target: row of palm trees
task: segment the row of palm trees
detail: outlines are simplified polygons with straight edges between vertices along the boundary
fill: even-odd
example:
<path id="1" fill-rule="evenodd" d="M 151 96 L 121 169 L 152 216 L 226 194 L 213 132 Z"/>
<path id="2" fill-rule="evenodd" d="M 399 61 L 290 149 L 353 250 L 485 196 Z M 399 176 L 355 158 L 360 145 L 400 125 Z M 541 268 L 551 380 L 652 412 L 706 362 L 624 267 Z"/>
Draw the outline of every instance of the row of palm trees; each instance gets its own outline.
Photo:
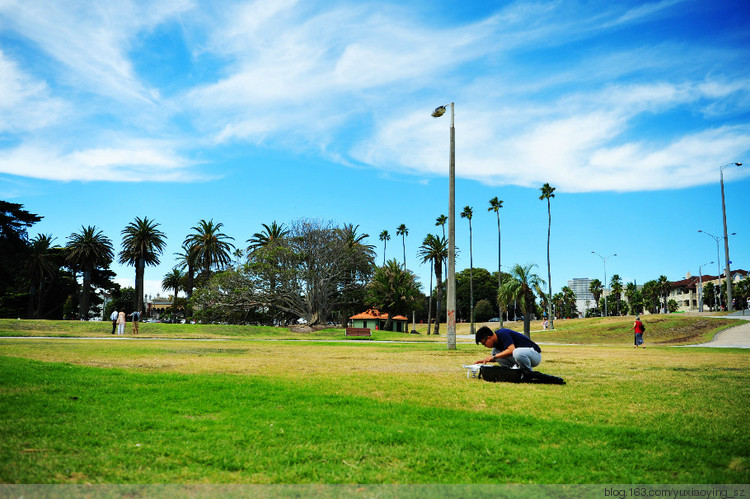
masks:
<path id="1" fill-rule="evenodd" d="M 224 224 L 201 220 L 183 242 L 182 252 L 178 254 L 178 265 L 163 281 L 163 287 L 175 290 L 175 297 L 179 288 L 185 289 L 190 297 L 194 284 L 195 273 L 200 269 L 205 279 L 209 278 L 212 271 L 224 268 L 231 260 L 231 256 L 234 246 L 228 241 L 234 239 L 220 231 Z M 160 224 L 147 217 L 136 217 L 135 221 L 129 223 L 121 232 L 122 238 L 122 248 L 119 254 L 119 263 L 135 267 L 136 310 L 143 310 L 144 278 L 145 267 L 158 265 L 162 254 L 166 246 L 166 236 L 159 228 Z M 95 226 L 82 226 L 80 232 L 73 233 L 68 237 L 66 262 L 76 271 L 81 270 L 83 278 L 80 305 L 80 314 L 82 318 L 88 318 L 91 288 L 91 279 L 95 269 L 108 266 L 115 256 L 114 247 L 110 238 Z M 181 283 L 186 274 L 188 279 L 187 285 Z"/>
<path id="2" fill-rule="evenodd" d="M 422 258 L 422 263 L 429 262 L 431 266 L 430 277 L 430 296 L 428 318 L 428 325 L 432 309 L 432 274 L 434 270 L 437 283 L 437 317 L 440 317 L 441 294 L 443 265 L 447 263 L 447 245 L 445 239 L 445 223 L 449 219 L 442 213 L 436 220 L 436 226 L 441 226 L 443 230 L 442 238 L 432 234 L 428 234 L 420 247 L 418 255 Z M 472 335 L 475 331 L 473 280 L 473 231 L 472 226 L 473 208 L 467 205 L 459 215 L 469 222 L 470 293 L 470 324 Z M 539 200 L 547 200 L 548 214 L 548 231 L 547 244 L 548 296 L 552 297 L 550 251 L 551 223 L 551 205 L 550 200 L 555 197 L 554 192 L 556 188 L 546 182 L 540 189 L 541 193 Z M 498 296 L 502 295 L 503 282 L 502 275 L 502 246 L 500 210 L 503 206 L 503 201 L 496 196 L 489 200 L 488 212 L 494 212 L 497 218 L 498 236 Z M 530 267 L 517 266 L 512 269 L 512 274 L 517 274 L 525 283 L 530 278 L 531 272 Z M 380 240 L 384 242 L 384 265 L 387 245 L 390 236 L 387 230 L 383 230 L 380 234 Z M 553 328 L 552 300 L 547 301 L 547 314 L 549 318 L 549 327 Z M 408 231 L 403 223 L 397 228 L 397 235 L 407 235 Z M 531 290 L 542 281 L 532 280 L 528 286 Z M 404 245 L 404 267 L 406 267 L 406 254 Z M 439 330 L 439 320 L 436 320 L 436 331 Z M 502 324 L 502 310 L 500 314 Z M 525 305 L 525 294 L 523 304 Z"/>

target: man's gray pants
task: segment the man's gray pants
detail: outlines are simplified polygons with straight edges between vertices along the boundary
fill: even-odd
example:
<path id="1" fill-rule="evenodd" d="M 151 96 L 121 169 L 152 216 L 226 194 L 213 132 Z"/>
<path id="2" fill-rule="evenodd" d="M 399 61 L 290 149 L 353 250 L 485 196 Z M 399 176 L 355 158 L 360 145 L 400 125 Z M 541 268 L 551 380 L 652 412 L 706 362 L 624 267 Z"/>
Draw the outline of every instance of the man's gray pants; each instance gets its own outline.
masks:
<path id="1" fill-rule="evenodd" d="M 541 353 L 537 352 L 534 348 L 526 347 L 522 348 L 515 348 L 512 353 L 512 356 L 496 359 L 499 365 L 511 368 L 517 366 L 530 370 L 540 364 L 541 360 Z M 506 349 L 501 350 L 497 348 L 493 348 L 492 352 L 493 356 L 499 354 Z"/>

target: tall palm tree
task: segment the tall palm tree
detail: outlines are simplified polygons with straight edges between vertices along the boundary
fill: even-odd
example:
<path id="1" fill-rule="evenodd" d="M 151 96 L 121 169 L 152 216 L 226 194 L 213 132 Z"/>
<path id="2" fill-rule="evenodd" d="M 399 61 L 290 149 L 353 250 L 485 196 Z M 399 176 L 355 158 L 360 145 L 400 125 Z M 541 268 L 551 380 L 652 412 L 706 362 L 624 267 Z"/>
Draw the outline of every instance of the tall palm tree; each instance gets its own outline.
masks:
<path id="1" fill-rule="evenodd" d="M 440 226 L 442 229 L 444 239 L 446 237 L 445 232 L 445 224 L 447 223 L 448 219 L 447 215 L 442 214 L 441 215 L 437 217 L 435 226 Z"/>
<path id="2" fill-rule="evenodd" d="M 463 210 L 460 214 L 461 218 L 466 218 L 469 222 L 470 244 L 470 330 L 472 335 L 475 334 L 474 317 L 473 281 L 473 236 L 472 227 L 473 209 L 469 206 L 465 206 Z"/>
<path id="3" fill-rule="evenodd" d="M 493 211 L 497 214 L 498 237 L 498 295 L 502 286 L 502 277 L 501 254 L 501 227 L 499 213 L 500 210 L 503 206 L 503 201 L 496 196 L 489 201 L 490 205 L 487 211 Z M 500 327 L 503 328 L 503 323 L 502 310 L 500 310 Z"/>
<path id="4" fill-rule="evenodd" d="M 27 264 L 27 270 L 30 282 L 30 288 L 27 314 L 29 318 L 39 318 L 43 305 L 45 290 L 45 282 L 54 276 L 57 268 L 51 246 L 54 239 L 51 235 L 40 234 L 30 241 L 30 252 Z"/>
<path id="5" fill-rule="evenodd" d="M 176 302 L 179 291 L 183 286 L 185 275 L 184 271 L 177 267 L 175 267 L 168 273 L 164 275 L 162 282 L 162 290 L 167 291 L 172 290 L 174 291 L 173 300 L 173 313 L 176 309 Z"/>
<path id="6" fill-rule="evenodd" d="M 444 240 L 446 238 L 445 227 L 446 222 L 447 224 L 448 218 L 446 215 L 442 214 L 437 217 L 435 225 L 442 227 L 442 236 Z M 444 260 L 444 270 L 446 277 L 448 273 L 447 266 L 448 261 L 447 257 Z"/>
<path id="7" fill-rule="evenodd" d="M 402 237 L 403 252 L 404 262 L 404 267 L 406 270 L 406 261 L 405 242 L 405 238 L 408 234 L 409 233 L 408 228 L 404 225 L 406 224 L 402 224 L 397 227 L 396 234 L 397 236 L 401 235 Z"/>
<path id="8" fill-rule="evenodd" d="M 430 260 L 431 266 L 431 272 L 434 270 L 437 283 L 436 288 L 436 317 L 435 334 L 439 334 L 439 327 L 441 319 L 442 278 L 443 272 L 443 264 L 448 256 L 448 250 L 446 238 L 435 235 L 428 234 L 420 247 L 418 254 L 422 259 L 422 264 Z M 431 274 L 430 289 L 430 310 L 431 312 L 432 286 L 432 276 Z M 430 323 L 428 319 L 428 335 Z"/>
<path id="9" fill-rule="evenodd" d="M 89 301 L 92 275 L 96 268 L 108 265 L 114 257 L 114 250 L 111 240 L 107 237 L 95 226 L 82 227 L 80 233 L 70 233 L 67 245 L 68 253 L 66 258 L 67 262 L 75 268 L 80 268 L 83 272 L 83 280 L 82 293 L 79 310 L 79 317 L 87 321 L 89 313 Z"/>
<path id="10" fill-rule="evenodd" d="M 160 224 L 146 218 L 137 217 L 134 221 L 128 224 L 121 232 L 123 236 L 122 250 L 119 255 L 119 263 L 135 266 L 136 275 L 135 280 L 136 302 L 135 306 L 138 312 L 143 312 L 144 274 L 146 265 L 154 266 L 160 263 L 159 258 L 166 244 L 166 235 L 157 228 Z"/>
<path id="11" fill-rule="evenodd" d="M 427 256 L 429 249 L 429 244 L 430 238 L 435 237 L 428 233 L 418 251 L 418 256 L 422 256 L 422 263 L 430 262 L 430 282 L 429 287 L 428 310 L 428 324 L 427 335 L 431 335 L 432 317 L 432 308 L 433 286 L 433 276 L 432 276 L 434 265 L 433 259 Z"/>
<path id="12" fill-rule="evenodd" d="M 611 279 L 610 284 L 611 291 L 615 302 L 616 308 L 616 312 L 619 317 L 620 314 L 620 309 L 619 305 L 623 289 L 622 280 L 618 274 L 614 274 Z"/>
<path id="13" fill-rule="evenodd" d="M 208 221 L 202 220 L 197 225 L 191 228 L 195 232 L 187 236 L 185 242 L 192 246 L 196 254 L 196 261 L 203 270 L 203 277 L 207 283 L 210 278 L 212 269 L 215 268 L 221 271 L 231 260 L 231 255 L 234 245 L 226 241 L 235 239 L 219 231 L 224 223 L 214 223 L 213 220 Z"/>
<path id="14" fill-rule="evenodd" d="M 197 252 L 194 246 L 185 241 L 182 245 L 182 252 L 176 253 L 177 259 L 177 268 L 186 272 L 185 276 L 186 282 L 182 290 L 186 292 L 188 302 L 192 296 L 194 285 L 195 272 L 197 263 Z"/>
<path id="15" fill-rule="evenodd" d="M 601 281 L 597 279 L 594 279 L 589 282 L 589 292 L 591 292 L 594 298 L 596 308 L 601 308 L 599 301 L 603 293 L 603 289 Z"/>
<path id="16" fill-rule="evenodd" d="M 544 281 L 536 274 L 533 271 L 535 264 L 530 264 L 523 266 L 517 264 L 512 267 L 510 274 L 510 279 L 504 283 L 498 300 L 507 305 L 514 302 L 520 302 L 522 310 L 524 313 L 524 334 L 530 338 L 530 317 L 534 310 L 534 288 L 544 284 Z"/>
<path id="17" fill-rule="evenodd" d="M 555 188 L 546 183 L 540 189 L 542 193 L 539 198 L 541 200 L 546 200 L 548 207 L 548 216 L 549 220 L 548 225 L 547 252 L 548 282 L 548 296 L 552 296 L 551 276 L 550 255 L 550 245 L 551 223 L 551 206 L 550 199 L 555 197 L 554 194 Z M 552 303 L 550 299 L 548 302 L 548 314 L 549 328 L 554 329 L 552 309 Z"/>
<path id="18" fill-rule="evenodd" d="M 262 224 L 265 230 L 255 234 L 245 242 L 251 243 L 250 244 L 247 249 L 248 253 L 251 253 L 260 248 L 266 247 L 275 244 L 285 237 L 289 232 L 289 230 L 285 228 L 283 223 L 279 225 L 276 221 L 273 221 L 271 225 Z"/>
<path id="19" fill-rule="evenodd" d="M 383 265 L 385 265 L 386 261 L 386 254 L 387 242 L 391 237 L 388 231 L 387 230 L 383 230 L 379 235 L 379 239 L 384 242 L 384 250 L 383 261 Z"/>

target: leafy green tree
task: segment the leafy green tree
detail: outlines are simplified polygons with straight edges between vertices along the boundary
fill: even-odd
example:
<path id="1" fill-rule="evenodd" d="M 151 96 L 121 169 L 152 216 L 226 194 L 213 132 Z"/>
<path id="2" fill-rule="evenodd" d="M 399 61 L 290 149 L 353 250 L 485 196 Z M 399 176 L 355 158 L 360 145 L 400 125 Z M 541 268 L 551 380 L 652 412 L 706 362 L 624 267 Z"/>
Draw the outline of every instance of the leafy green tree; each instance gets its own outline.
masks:
<path id="1" fill-rule="evenodd" d="M 392 317 L 400 314 L 407 315 L 419 296 L 419 285 L 413 273 L 399 264 L 396 260 L 392 259 L 383 266 L 376 269 L 372 280 L 368 285 L 367 290 L 369 303 L 388 315 L 384 329 L 392 330 Z"/>
<path id="2" fill-rule="evenodd" d="M 83 281 L 79 311 L 79 317 L 88 321 L 89 314 L 92 277 L 96 268 L 109 266 L 114 256 L 112 241 L 94 226 L 82 227 L 80 233 L 71 233 L 68 239 L 67 249 L 68 247 L 67 262 L 76 269 L 82 269 Z"/>
<path id="3" fill-rule="evenodd" d="M 231 256 L 234 245 L 227 241 L 235 239 L 221 232 L 224 223 L 214 223 L 213 220 L 207 221 L 201 220 L 197 225 L 191 228 L 194 232 L 188 235 L 185 242 L 195 253 L 195 260 L 198 265 L 203 271 L 202 280 L 207 283 L 213 270 L 221 271 L 226 267 L 231 260 Z"/>
<path id="4" fill-rule="evenodd" d="M 365 242 L 370 236 L 365 233 L 358 233 L 359 225 L 346 224 L 335 230 L 337 236 L 343 243 L 344 250 L 347 254 L 343 261 L 346 266 L 339 308 L 341 326 L 345 328 L 353 309 L 360 309 L 364 307 L 365 299 L 365 283 L 371 278 L 374 268 L 375 251 L 374 246 Z"/>
<path id="5" fill-rule="evenodd" d="M 499 200 L 497 196 L 496 196 L 489 201 L 490 205 L 487 211 L 494 211 L 497 217 L 498 235 L 498 276 L 499 274 L 498 283 L 498 295 L 502 284 L 502 276 L 501 253 L 501 226 L 499 212 L 503 205 L 503 201 Z M 503 327 L 502 309 L 499 311 L 500 327 Z"/>
<path id="6" fill-rule="evenodd" d="M 379 236 L 379 240 L 384 242 L 384 247 L 383 262 L 384 266 L 386 261 L 386 256 L 387 242 L 391 237 L 388 231 L 387 230 L 383 230 L 380 234 Z"/>
<path id="7" fill-rule="evenodd" d="M 470 314 L 469 312 L 470 320 L 470 330 L 472 335 L 475 335 L 474 318 L 474 303 L 473 280 L 473 236 L 472 227 L 473 209 L 469 206 L 465 206 L 463 210 L 460 214 L 461 218 L 466 218 L 469 222 L 470 256 Z"/>
<path id="8" fill-rule="evenodd" d="M 471 285 L 473 281 L 473 292 L 475 304 L 480 300 L 484 299 L 489 301 L 493 306 L 497 306 L 497 297 L 498 293 L 497 284 L 497 273 L 491 273 L 486 269 L 481 267 L 473 268 L 473 276 L 470 269 L 466 268 L 456 274 L 456 309 L 457 317 L 461 320 L 468 320 L 470 313 Z"/>
<path id="9" fill-rule="evenodd" d="M 495 315 L 495 310 L 490 300 L 482 299 L 477 301 L 475 308 L 475 314 L 477 322 L 486 322 Z"/>
<path id="10" fill-rule="evenodd" d="M 524 316 L 524 334 L 530 338 L 530 325 L 531 315 L 535 310 L 535 298 L 533 290 L 536 286 L 544 285 L 544 281 L 536 274 L 532 270 L 537 266 L 534 264 L 528 264 L 524 266 L 517 264 L 512 267 L 509 279 L 505 280 L 501 289 L 499 299 L 502 303 L 507 304 L 514 302 L 520 303 Z"/>
<path id="11" fill-rule="evenodd" d="M 405 224 L 401 224 L 397 227 L 396 234 L 398 236 L 402 236 L 403 253 L 404 263 L 404 268 L 406 268 L 406 260 L 405 241 L 405 237 L 408 235 L 409 231 Z"/>
<path id="12" fill-rule="evenodd" d="M 712 310 L 716 310 L 715 306 L 717 294 L 716 293 L 716 287 L 713 282 L 707 282 L 703 287 L 702 294 L 704 303 L 710 306 Z"/>
<path id="13" fill-rule="evenodd" d="M 138 312 L 143 312 L 144 274 L 146 265 L 153 266 L 160 264 L 159 258 L 166 244 L 166 235 L 156 227 L 160 225 L 147 217 L 141 218 L 137 216 L 134 221 L 130 223 L 122 230 L 123 240 L 123 247 L 119 256 L 119 263 L 135 266 L 136 275 L 135 279 L 136 299 L 135 307 Z"/>
<path id="14" fill-rule="evenodd" d="M 353 245 L 349 245 L 353 240 L 342 236 L 345 232 L 331 222 L 323 222 L 316 220 L 298 220 L 291 225 L 288 236 L 281 239 L 277 244 L 258 249 L 251 254 L 248 261 L 248 275 L 252 281 L 249 285 L 259 306 L 268 307 L 305 319 L 311 327 L 328 320 L 333 312 L 341 309 L 350 303 L 352 290 L 364 285 L 369 278 L 373 264 L 374 252 L 356 236 Z"/>
<path id="15" fill-rule="evenodd" d="M 660 308 L 660 298 L 661 293 L 659 283 L 655 280 L 651 280 L 644 283 L 641 293 L 642 293 L 644 308 L 653 314 L 658 312 Z"/>
<path id="16" fill-rule="evenodd" d="M 667 311 L 667 299 L 671 290 L 671 284 L 665 275 L 661 275 L 657 281 L 659 293 L 662 298 L 663 302 L 663 309 Z"/>
<path id="17" fill-rule="evenodd" d="M 28 274 L 18 269 L 24 269 L 30 250 L 28 240 L 28 229 L 43 218 L 24 209 L 22 204 L 0 201 L 0 317 L 22 317 L 27 304 L 26 293 L 29 289 Z"/>
<path id="18" fill-rule="evenodd" d="M 550 256 L 550 246 L 551 224 L 551 205 L 550 200 L 555 197 L 554 195 L 555 187 L 551 187 L 549 183 L 545 183 L 543 187 L 540 189 L 542 193 L 539 198 L 541 200 L 546 200 L 548 207 L 548 215 L 549 221 L 548 226 L 547 249 L 548 285 L 548 296 L 552 295 L 551 275 Z M 548 307 L 549 328 L 554 330 L 553 317 L 551 306 L 551 301 Z"/>
<path id="19" fill-rule="evenodd" d="M 54 278 L 59 267 L 59 263 L 52 246 L 54 239 L 51 235 L 44 234 L 40 234 L 30 241 L 30 250 L 26 264 L 26 268 L 30 283 L 27 317 L 35 318 L 39 318 L 43 305 L 46 292 L 49 284 Z"/>
<path id="20" fill-rule="evenodd" d="M 677 303 L 674 299 L 670 299 L 667 304 L 668 310 L 671 313 L 675 313 L 679 308 L 678 304 Z"/>
<path id="21" fill-rule="evenodd" d="M 424 240 L 422 245 L 419 250 L 419 256 L 422 257 L 422 262 L 431 261 L 431 271 L 434 271 L 436 279 L 436 301 L 435 334 L 439 336 L 439 331 L 441 319 L 441 308 L 443 276 L 443 265 L 448 256 L 448 249 L 445 237 L 429 234 Z"/>
<path id="22" fill-rule="evenodd" d="M 625 290 L 625 295 L 627 300 L 630 307 L 630 313 L 633 315 L 637 315 L 641 314 L 643 310 L 642 297 L 641 293 L 634 282 L 629 282 L 631 283 L 627 283 Z"/>

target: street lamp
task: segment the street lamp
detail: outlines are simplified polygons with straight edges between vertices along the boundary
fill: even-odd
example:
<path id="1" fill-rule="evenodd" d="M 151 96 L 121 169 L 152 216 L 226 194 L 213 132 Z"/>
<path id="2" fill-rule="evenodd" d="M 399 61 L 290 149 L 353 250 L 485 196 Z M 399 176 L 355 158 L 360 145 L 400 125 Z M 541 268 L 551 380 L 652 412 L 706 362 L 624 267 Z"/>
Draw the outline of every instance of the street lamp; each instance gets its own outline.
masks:
<path id="1" fill-rule="evenodd" d="M 717 249 L 717 262 L 716 260 L 717 268 L 717 279 L 719 280 L 719 284 L 715 293 L 714 300 L 715 310 L 718 311 L 719 303 L 720 297 L 719 299 L 721 284 L 720 256 L 719 243 L 719 239 L 721 239 L 721 236 L 716 236 L 700 229 L 697 231 L 711 237 L 716 241 Z M 736 235 L 736 233 L 733 233 L 729 235 Z"/>
<path id="2" fill-rule="evenodd" d="M 702 266 L 713 264 L 713 260 L 712 262 L 708 262 L 703 264 L 699 266 L 699 272 L 698 295 L 698 311 L 703 313 L 702 283 Z"/>
<path id="3" fill-rule="evenodd" d="M 726 272 L 727 302 L 727 311 L 733 311 L 732 287 L 730 271 L 730 266 L 729 245 L 728 241 L 726 217 L 723 171 L 726 167 L 735 166 L 739 167 L 743 164 L 736 162 L 727 164 L 720 166 L 720 178 L 722 201 L 723 227 L 724 233 L 725 258 L 726 264 L 725 270 Z"/>
<path id="4" fill-rule="evenodd" d="M 455 138 L 454 115 L 454 103 L 451 102 L 450 148 L 449 163 L 449 208 L 448 253 L 447 298 L 447 348 L 450 350 L 456 350 L 456 300 L 455 277 Z M 439 118 L 446 113 L 446 104 L 435 109 L 431 116 L 435 118 Z"/>
<path id="5" fill-rule="evenodd" d="M 617 256 L 617 254 L 613 254 L 606 257 L 601 256 L 601 255 L 594 251 L 590 253 L 595 254 L 601 258 L 603 262 L 604 268 L 604 280 L 603 287 L 604 285 L 604 290 L 606 290 L 607 283 L 606 264 L 606 260 L 614 256 Z M 607 305 L 607 300 L 605 295 L 604 299 L 604 303 L 605 307 L 604 316 L 608 316 Z"/>

